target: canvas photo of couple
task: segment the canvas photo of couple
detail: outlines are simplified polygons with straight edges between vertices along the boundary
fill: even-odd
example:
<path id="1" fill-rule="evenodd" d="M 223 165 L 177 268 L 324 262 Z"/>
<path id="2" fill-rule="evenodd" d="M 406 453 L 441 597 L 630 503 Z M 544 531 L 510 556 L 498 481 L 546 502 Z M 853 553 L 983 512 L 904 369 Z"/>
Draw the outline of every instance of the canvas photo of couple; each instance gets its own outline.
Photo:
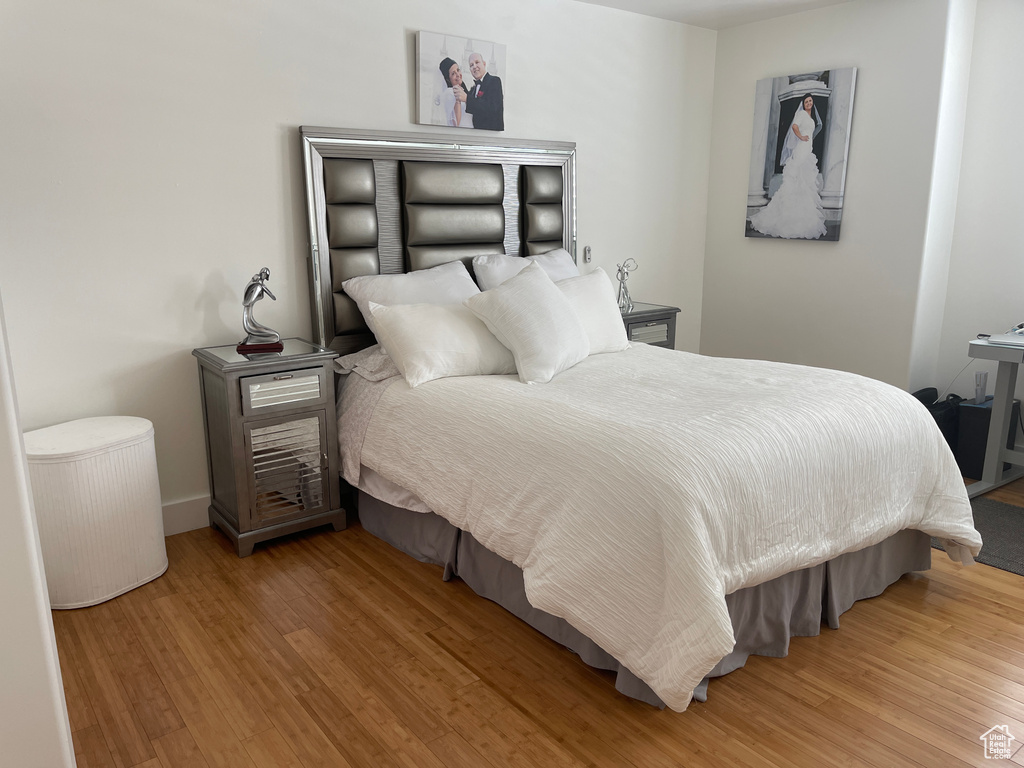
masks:
<path id="1" fill-rule="evenodd" d="M 504 130 L 504 73 L 506 45 L 423 31 L 417 33 L 417 122 L 424 124 L 500 131 Z"/>

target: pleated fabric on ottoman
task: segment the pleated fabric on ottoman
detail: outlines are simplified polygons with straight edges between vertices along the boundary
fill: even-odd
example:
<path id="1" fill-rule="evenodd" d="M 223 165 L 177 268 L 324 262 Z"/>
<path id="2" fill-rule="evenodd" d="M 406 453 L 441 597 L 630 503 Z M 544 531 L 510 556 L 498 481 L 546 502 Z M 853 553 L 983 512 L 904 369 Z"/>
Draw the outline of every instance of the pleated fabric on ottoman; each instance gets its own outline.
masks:
<path id="1" fill-rule="evenodd" d="M 119 595 L 162 575 L 167 567 L 161 504 L 152 423 L 143 418 L 116 416 L 81 419 L 25 433 L 24 439 L 51 607 L 66 609 L 94 605 Z"/>

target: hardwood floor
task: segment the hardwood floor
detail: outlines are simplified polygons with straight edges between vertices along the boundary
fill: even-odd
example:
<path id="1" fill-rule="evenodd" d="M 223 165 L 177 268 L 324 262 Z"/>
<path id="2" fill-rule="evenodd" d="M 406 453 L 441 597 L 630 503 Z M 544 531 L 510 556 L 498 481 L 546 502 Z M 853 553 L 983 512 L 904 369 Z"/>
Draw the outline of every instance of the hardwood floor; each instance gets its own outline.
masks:
<path id="1" fill-rule="evenodd" d="M 746 667 L 711 683 L 708 703 L 693 703 L 686 713 L 659 711 L 616 694 L 610 676 L 596 671 L 457 581 L 443 583 L 439 568 L 415 562 L 356 527 L 339 533 L 322 530 L 263 545 L 250 558 L 237 559 L 223 536 L 208 528 L 167 538 L 170 567 L 162 578 L 94 608 L 52 612 L 78 766 L 386 767 L 617 766 L 916 766 L 988 765 L 979 736 L 997 724 L 1024 740 L 1024 578 L 982 565 L 961 569 L 937 551 L 929 573 L 904 577 L 878 598 L 857 603 L 841 620 L 842 629 L 794 640 L 785 659 L 751 658 Z M 1024 505 L 1024 481 L 992 493 L 1001 500 Z M 1017 750 L 1011 763 L 1024 765 L 1024 752 Z"/>

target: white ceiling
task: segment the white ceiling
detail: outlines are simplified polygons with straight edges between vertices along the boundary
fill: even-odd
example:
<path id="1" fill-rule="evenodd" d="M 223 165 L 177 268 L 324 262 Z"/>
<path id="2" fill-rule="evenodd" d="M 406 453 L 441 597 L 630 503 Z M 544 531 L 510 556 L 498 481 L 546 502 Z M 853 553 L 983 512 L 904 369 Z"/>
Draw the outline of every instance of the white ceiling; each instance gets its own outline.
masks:
<path id="1" fill-rule="evenodd" d="M 588 3 L 713 29 L 722 29 L 807 10 L 843 3 L 850 0 L 579 0 Z"/>

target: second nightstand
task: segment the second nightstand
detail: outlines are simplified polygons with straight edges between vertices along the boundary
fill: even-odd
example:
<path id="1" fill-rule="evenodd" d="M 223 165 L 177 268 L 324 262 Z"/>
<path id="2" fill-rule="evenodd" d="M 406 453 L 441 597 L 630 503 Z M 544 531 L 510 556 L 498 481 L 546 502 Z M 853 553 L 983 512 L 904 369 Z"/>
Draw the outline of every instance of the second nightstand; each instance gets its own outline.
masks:
<path id="1" fill-rule="evenodd" d="M 338 353 L 298 339 L 285 339 L 282 353 L 242 356 L 233 345 L 192 350 L 198 360 L 211 492 L 210 523 L 230 537 L 239 556 L 250 555 L 255 543 L 311 527 L 332 523 L 336 531 L 346 528 L 346 512 L 341 508 L 333 362 Z"/>
<path id="2" fill-rule="evenodd" d="M 676 315 L 680 312 L 679 308 L 662 305 L 634 302 L 632 310 L 622 315 L 629 341 L 649 344 L 674 349 L 675 337 Z"/>

